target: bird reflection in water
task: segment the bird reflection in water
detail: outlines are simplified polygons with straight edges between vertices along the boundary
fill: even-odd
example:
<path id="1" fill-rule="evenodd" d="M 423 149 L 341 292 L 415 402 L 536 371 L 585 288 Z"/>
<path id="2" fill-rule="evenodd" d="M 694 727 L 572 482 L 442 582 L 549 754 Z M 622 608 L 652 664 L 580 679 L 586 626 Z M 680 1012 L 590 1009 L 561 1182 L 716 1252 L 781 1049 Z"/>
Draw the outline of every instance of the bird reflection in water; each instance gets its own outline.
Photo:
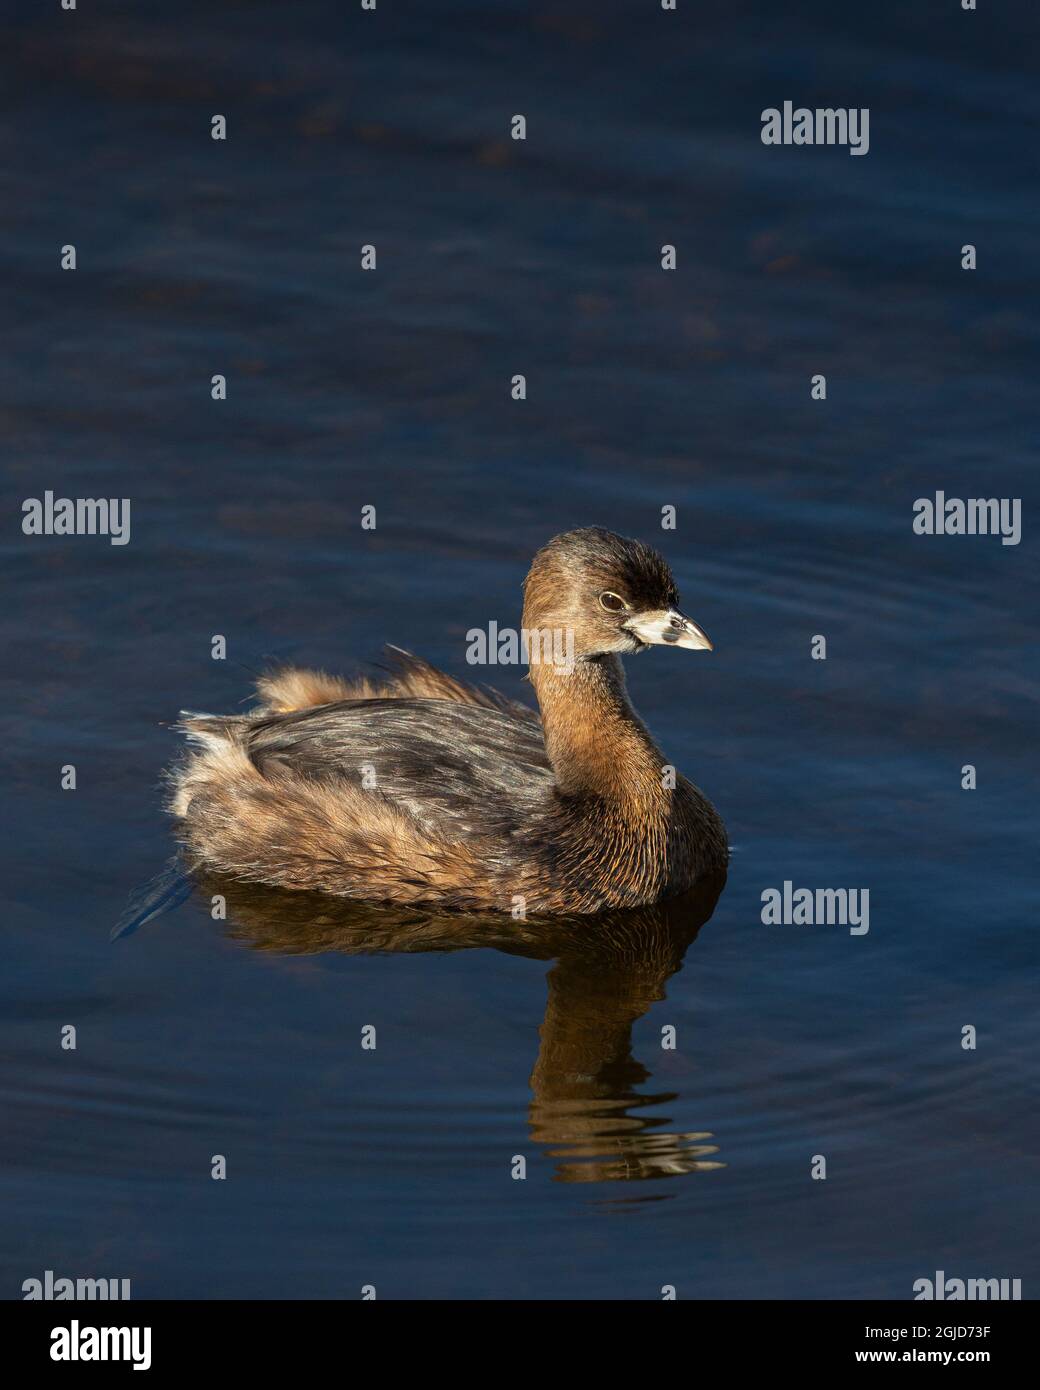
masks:
<path id="1" fill-rule="evenodd" d="M 532 1095 L 529 1111 L 531 1135 L 556 1161 L 555 1180 L 573 1183 L 665 1178 L 723 1168 L 711 1133 L 668 1131 L 669 1116 L 649 1112 L 678 1098 L 677 1091 L 638 1091 L 653 1075 L 632 1053 L 632 1026 L 666 995 L 666 982 L 682 965 L 685 953 L 713 912 L 726 877 L 702 883 L 691 893 L 654 906 L 590 916 L 566 916 L 518 921 L 496 914 L 452 914 L 350 901 L 319 894 L 271 889 L 201 873 L 194 884 L 208 902 L 215 893 L 225 897 L 227 908 L 226 930 L 233 938 L 256 949 L 293 956 L 331 952 L 350 954 L 444 951 L 485 948 L 554 962 L 547 975 L 548 993 L 537 1058 L 530 1079 Z"/>

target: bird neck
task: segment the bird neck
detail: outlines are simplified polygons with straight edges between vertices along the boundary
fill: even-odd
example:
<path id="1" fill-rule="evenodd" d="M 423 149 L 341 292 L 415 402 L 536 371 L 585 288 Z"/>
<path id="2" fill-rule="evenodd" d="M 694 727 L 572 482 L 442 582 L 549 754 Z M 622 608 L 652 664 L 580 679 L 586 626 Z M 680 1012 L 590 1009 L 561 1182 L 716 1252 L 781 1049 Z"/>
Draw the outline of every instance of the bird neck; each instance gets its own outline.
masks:
<path id="1" fill-rule="evenodd" d="M 592 795 L 604 798 L 622 808 L 629 807 L 634 819 L 645 822 L 655 808 L 668 802 L 661 773 L 665 760 L 628 700 L 622 663 L 615 654 L 577 660 L 570 669 L 549 663 L 533 664 L 529 672 L 541 710 L 547 754 L 560 792 L 566 796 Z"/>

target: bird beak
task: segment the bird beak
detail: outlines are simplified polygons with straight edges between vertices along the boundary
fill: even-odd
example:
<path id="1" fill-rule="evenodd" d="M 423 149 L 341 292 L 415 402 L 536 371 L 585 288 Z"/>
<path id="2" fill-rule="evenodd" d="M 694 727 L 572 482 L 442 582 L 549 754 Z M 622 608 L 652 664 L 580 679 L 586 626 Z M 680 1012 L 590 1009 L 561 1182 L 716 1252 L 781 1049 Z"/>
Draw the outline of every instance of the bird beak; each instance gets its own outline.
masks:
<path id="1" fill-rule="evenodd" d="M 674 608 L 670 608 L 638 615 L 623 625 L 640 641 L 649 645 L 671 645 L 697 650 L 713 650 L 713 644 L 704 631 L 693 621 Z"/>

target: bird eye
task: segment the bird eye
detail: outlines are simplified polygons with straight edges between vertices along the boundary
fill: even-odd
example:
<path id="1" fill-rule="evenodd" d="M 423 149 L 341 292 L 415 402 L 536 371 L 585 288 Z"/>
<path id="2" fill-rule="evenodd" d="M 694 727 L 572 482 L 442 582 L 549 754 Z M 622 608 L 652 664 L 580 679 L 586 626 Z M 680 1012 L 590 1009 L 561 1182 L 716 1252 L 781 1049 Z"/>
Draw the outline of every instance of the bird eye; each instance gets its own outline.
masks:
<path id="1" fill-rule="evenodd" d="M 624 600 L 614 592 L 606 591 L 600 595 L 600 604 L 607 611 L 616 613 L 624 610 L 626 606 Z"/>

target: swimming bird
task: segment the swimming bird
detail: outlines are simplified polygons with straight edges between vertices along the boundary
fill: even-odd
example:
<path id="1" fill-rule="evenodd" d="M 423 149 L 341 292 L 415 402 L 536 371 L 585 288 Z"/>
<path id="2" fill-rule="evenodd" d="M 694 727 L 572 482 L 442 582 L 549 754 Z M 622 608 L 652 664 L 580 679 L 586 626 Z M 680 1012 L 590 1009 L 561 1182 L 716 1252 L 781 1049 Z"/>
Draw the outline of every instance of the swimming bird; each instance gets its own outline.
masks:
<path id="1" fill-rule="evenodd" d="M 260 679 L 258 708 L 238 716 L 181 715 L 190 753 L 171 771 L 171 807 L 190 863 L 243 881 L 367 900 L 513 914 L 591 913 L 651 904 L 688 891 L 726 866 L 728 851 L 724 825 L 708 799 L 670 765 L 628 701 L 621 656 L 657 645 L 712 650 L 706 633 L 681 612 L 672 572 L 656 550 L 598 527 L 559 534 L 536 553 L 524 585 L 523 624 L 539 713 L 496 693 L 462 683 L 408 653 L 395 652 L 396 673 L 384 681 L 350 681 L 318 671 L 287 668 Z M 566 642 L 529 640 L 547 634 L 565 634 Z"/>

